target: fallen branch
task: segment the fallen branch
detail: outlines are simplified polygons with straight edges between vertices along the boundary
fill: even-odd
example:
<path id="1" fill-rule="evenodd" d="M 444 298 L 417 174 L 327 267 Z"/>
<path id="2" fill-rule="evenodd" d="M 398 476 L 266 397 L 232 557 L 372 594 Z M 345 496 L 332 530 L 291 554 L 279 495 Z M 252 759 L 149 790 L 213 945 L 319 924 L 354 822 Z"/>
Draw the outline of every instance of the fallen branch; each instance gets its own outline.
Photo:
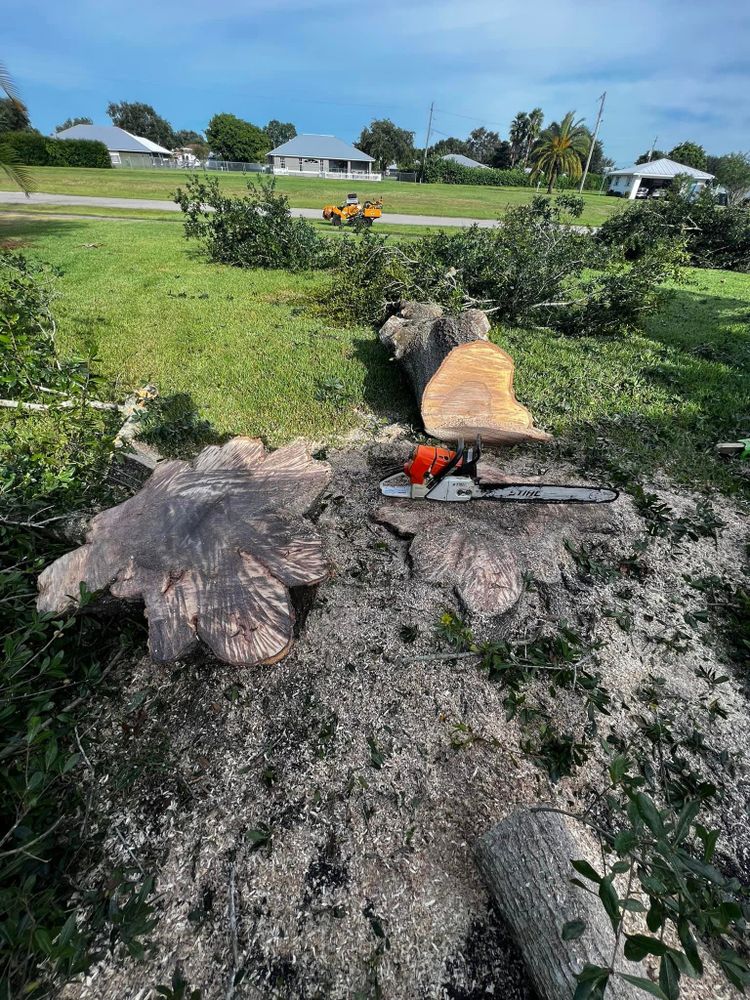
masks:
<path id="1" fill-rule="evenodd" d="M 74 409 L 82 404 L 93 409 L 105 411 L 123 411 L 123 406 L 115 403 L 110 403 L 94 400 L 75 400 L 69 398 L 55 404 L 46 404 L 6 399 L 0 399 L 0 407 L 8 409 L 23 409 L 38 412 L 42 412 L 51 410 Z"/>

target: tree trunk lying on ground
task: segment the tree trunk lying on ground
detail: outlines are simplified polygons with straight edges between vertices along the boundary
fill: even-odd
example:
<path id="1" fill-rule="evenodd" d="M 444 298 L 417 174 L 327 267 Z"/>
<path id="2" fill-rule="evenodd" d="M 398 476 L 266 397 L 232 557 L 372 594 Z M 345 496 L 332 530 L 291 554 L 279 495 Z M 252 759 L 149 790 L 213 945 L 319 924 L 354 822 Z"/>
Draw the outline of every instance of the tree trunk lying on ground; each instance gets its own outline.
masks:
<path id="1" fill-rule="evenodd" d="M 478 840 L 475 849 L 478 864 L 491 895 L 515 936 L 531 980 L 542 1000 L 571 1000 L 576 988 L 576 975 L 587 962 L 605 968 L 611 966 L 616 936 L 598 898 L 571 884 L 570 880 L 575 874 L 570 861 L 585 857 L 587 853 L 567 824 L 575 822 L 555 813 L 520 809 L 496 825 Z M 613 974 L 606 991 L 607 1000 L 639 1000 L 645 994 Z M 563 924 L 579 919 L 586 924 L 582 936 L 565 942 L 562 937 Z M 645 972 L 639 964 L 618 959 L 615 967 L 631 975 L 644 976 Z"/>
<path id="2" fill-rule="evenodd" d="M 514 362 L 507 353 L 486 338 L 491 325 L 485 313 L 474 308 L 454 317 L 444 316 L 441 308 L 433 304 L 407 302 L 402 304 L 398 314 L 389 318 L 380 330 L 380 339 L 403 366 L 416 395 L 426 432 L 442 440 L 472 439 L 479 434 L 487 444 L 515 443 L 527 440 L 549 440 L 549 434 L 534 428 L 530 412 L 516 400 L 513 389 Z"/>
<path id="3" fill-rule="evenodd" d="M 294 615 L 288 588 L 317 584 L 328 574 L 320 537 L 303 515 L 310 510 L 331 477 L 330 465 L 313 459 L 302 441 L 267 454 L 259 440 L 239 436 L 224 445 L 205 448 L 193 462 L 167 461 L 159 464 L 140 492 L 129 500 L 92 518 L 85 544 L 54 562 L 40 574 L 37 607 L 44 612 L 61 612 L 77 603 L 81 582 L 91 593 L 107 588 L 115 598 L 144 600 L 149 626 L 149 651 L 156 661 L 171 661 L 189 653 L 202 639 L 219 658 L 230 663 L 248 665 L 274 662 L 286 654 L 292 646 Z"/>

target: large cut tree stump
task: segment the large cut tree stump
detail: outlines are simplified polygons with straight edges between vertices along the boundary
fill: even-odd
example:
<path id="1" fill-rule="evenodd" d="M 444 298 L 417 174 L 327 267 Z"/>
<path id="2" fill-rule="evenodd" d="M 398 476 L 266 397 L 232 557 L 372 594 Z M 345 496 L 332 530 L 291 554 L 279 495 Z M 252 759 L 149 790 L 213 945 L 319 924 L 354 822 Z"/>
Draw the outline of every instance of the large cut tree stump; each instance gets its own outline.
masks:
<path id="1" fill-rule="evenodd" d="M 398 314 L 389 318 L 380 330 L 379 337 L 402 365 L 415 391 L 426 433 L 442 440 L 472 439 L 479 434 L 487 444 L 516 443 L 527 440 L 549 440 L 548 433 L 534 428 L 530 412 L 517 401 L 513 390 L 514 362 L 507 353 L 486 338 L 491 325 L 485 313 L 476 309 L 467 310 L 456 316 L 444 316 L 440 307 L 433 304 L 403 302 Z"/>
<path id="2" fill-rule="evenodd" d="M 574 572 L 575 566 L 567 544 L 589 544 L 618 532 L 620 512 L 614 505 L 521 503 L 475 500 L 465 503 L 446 503 L 393 499 L 378 507 L 373 514 L 374 519 L 409 541 L 409 564 L 415 575 L 433 584 L 451 588 L 466 610 L 473 613 L 499 615 L 513 607 L 522 595 L 524 577 L 552 587 L 560 584 L 566 572 Z M 539 480 L 507 475 L 489 461 L 480 461 L 478 474 L 484 483 L 526 482 L 535 483 Z M 561 476 L 545 476 L 545 481 L 559 481 Z"/>
<path id="3" fill-rule="evenodd" d="M 149 649 L 154 661 L 169 661 L 185 656 L 202 639 L 221 660 L 235 664 L 272 663 L 286 654 L 292 645 L 294 617 L 289 588 L 320 583 L 327 574 L 321 539 L 303 515 L 310 510 L 331 477 L 330 465 L 313 459 L 302 441 L 267 454 L 259 440 L 239 436 L 223 446 L 206 447 L 193 462 L 167 461 L 159 464 L 140 492 L 124 503 L 98 514 L 91 522 L 84 545 L 53 562 L 39 577 L 38 609 L 44 612 L 61 612 L 76 605 L 82 582 L 91 593 L 108 589 L 112 596 L 128 600 L 143 599 L 149 626 Z"/>
<path id="4" fill-rule="evenodd" d="M 576 975 L 587 962 L 605 968 L 611 965 L 615 943 L 612 927 L 598 898 L 572 885 L 570 881 L 575 874 L 570 861 L 587 857 L 588 852 L 568 825 L 570 821 L 556 813 L 521 810 L 501 821 L 478 840 L 475 849 L 478 864 L 491 895 L 514 934 L 531 980 L 541 1000 L 572 1000 L 576 987 Z M 613 1000 L 640 1000 L 644 994 L 616 976 L 611 976 L 605 995 Z M 585 922 L 583 934 L 575 940 L 563 941 L 562 932 L 564 924 L 578 920 Z M 614 967 L 630 975 L 646 976 L 640 964 L 624 960 L 620 953 Z"/>

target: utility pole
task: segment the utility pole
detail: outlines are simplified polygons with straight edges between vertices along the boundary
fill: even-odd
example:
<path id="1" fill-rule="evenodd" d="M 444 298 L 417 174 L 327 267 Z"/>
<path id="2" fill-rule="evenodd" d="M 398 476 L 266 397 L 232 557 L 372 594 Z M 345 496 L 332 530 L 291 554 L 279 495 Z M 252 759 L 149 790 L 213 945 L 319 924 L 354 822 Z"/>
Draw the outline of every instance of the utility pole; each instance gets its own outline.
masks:
<path id="1" fill-rule="evenodd" d="M 656 136 L 653 141 L 648 156 L 648 161 L 646 162 L 651 162 L 658 138 L 658 136 Z"/>
<path id="2" fill-rule="evenodd" d="M 426 163 L 427 152 L 431 135 L 432 125 L 434 110 L 434 100 L 430 106 L 427 130 L 424 150 L 423 154 L 422 167 L 420 182 L 423 182 Z"/>
<path id="3" fill-rule="evenodd" d="M 606 91 L 600 96 L 600 104 L 588 154 L 584 170 L 579 188 L 579 193 L 583 192 L 586 179 L 589 169 L 599 129 L 602 117 L 604 105 L 606 97 Z"/>

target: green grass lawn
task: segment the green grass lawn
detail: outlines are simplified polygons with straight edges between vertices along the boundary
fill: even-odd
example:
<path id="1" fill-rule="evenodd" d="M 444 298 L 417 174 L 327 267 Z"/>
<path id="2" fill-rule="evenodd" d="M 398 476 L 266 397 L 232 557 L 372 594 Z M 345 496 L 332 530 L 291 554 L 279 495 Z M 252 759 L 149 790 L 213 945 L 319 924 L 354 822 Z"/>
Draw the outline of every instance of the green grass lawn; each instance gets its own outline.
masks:
<path id="1" fill-rule="evenodd" d="M 310 297 L 327 280 L 326 276 L 239 270 L 209 263 L 182 237 L 181 226 L 142 222 L 15 218 L 0 220 L 0 239 L 26 241 L 32 253 L 62 268 L 56 312 L 62 351 L 96 353 L 101 368 L 123 391 L 152 380 L 165 393 L 186 392 L 220 431 L 261 435 L 275 445 L 301 434 L 317 440 L 330 440 L 360 423 L 368 412 L 383 420 L 415 418 L 413 403 L 399 375 L 370 328 L 337 325 L 317 310 Z M 750 434 L 750 276 L 726 272 L 690 270 L 690 283 L 679 287 L 666 310 L 649 321 L 646 332 L 618 339 L 566 338 L 540 330 L 494 329 L 492 338 L 511 352 L 517 363 L 516 391 L 520 400 L 531 407 L 539 424 L 555 433 L 560 448 L 575 456 L 586 450 L 627 471 L 651 474 L 665 467 L 683 480 L 732 488 L 731 476 L 713 459 L 713 443 Z M 345 400 L 321 393 L 321 383 L 341 381 Z"/>
<path id="2" fill-rule="evenodd" d="M 329 202 L 340 203 L 350 190 L 357 190 L 361 198 L 384 197 L 384 212 L 454 217 L 497 218 L 507 207 L 527 203 L 536 191 L 528 188 L 500 188 L 485 186 L 405 183 L 389 180 L 367 185 L 360 182 L 324 180 L 285 176 L 276 178 L 278 189 L 288 195 L 292 207 L 318 208 Z M 174 189 L 191 175 L 188 171 L 156 169 L 113 169 L 34 167 L 32 171 L 37 191 L 49 193 L 152 199 L 169 199 Z M 588 191 L 584 196 L 586 209 L 581 219 L 583 224 L 598 225 L 623 206 L 621 200 Z M 227 191 L 239 193 L 245 190 L 247 176 L 240 174 L 218 174 L 221 184 Z M 5 187 L 13 186 L 6 180 Z"/>

